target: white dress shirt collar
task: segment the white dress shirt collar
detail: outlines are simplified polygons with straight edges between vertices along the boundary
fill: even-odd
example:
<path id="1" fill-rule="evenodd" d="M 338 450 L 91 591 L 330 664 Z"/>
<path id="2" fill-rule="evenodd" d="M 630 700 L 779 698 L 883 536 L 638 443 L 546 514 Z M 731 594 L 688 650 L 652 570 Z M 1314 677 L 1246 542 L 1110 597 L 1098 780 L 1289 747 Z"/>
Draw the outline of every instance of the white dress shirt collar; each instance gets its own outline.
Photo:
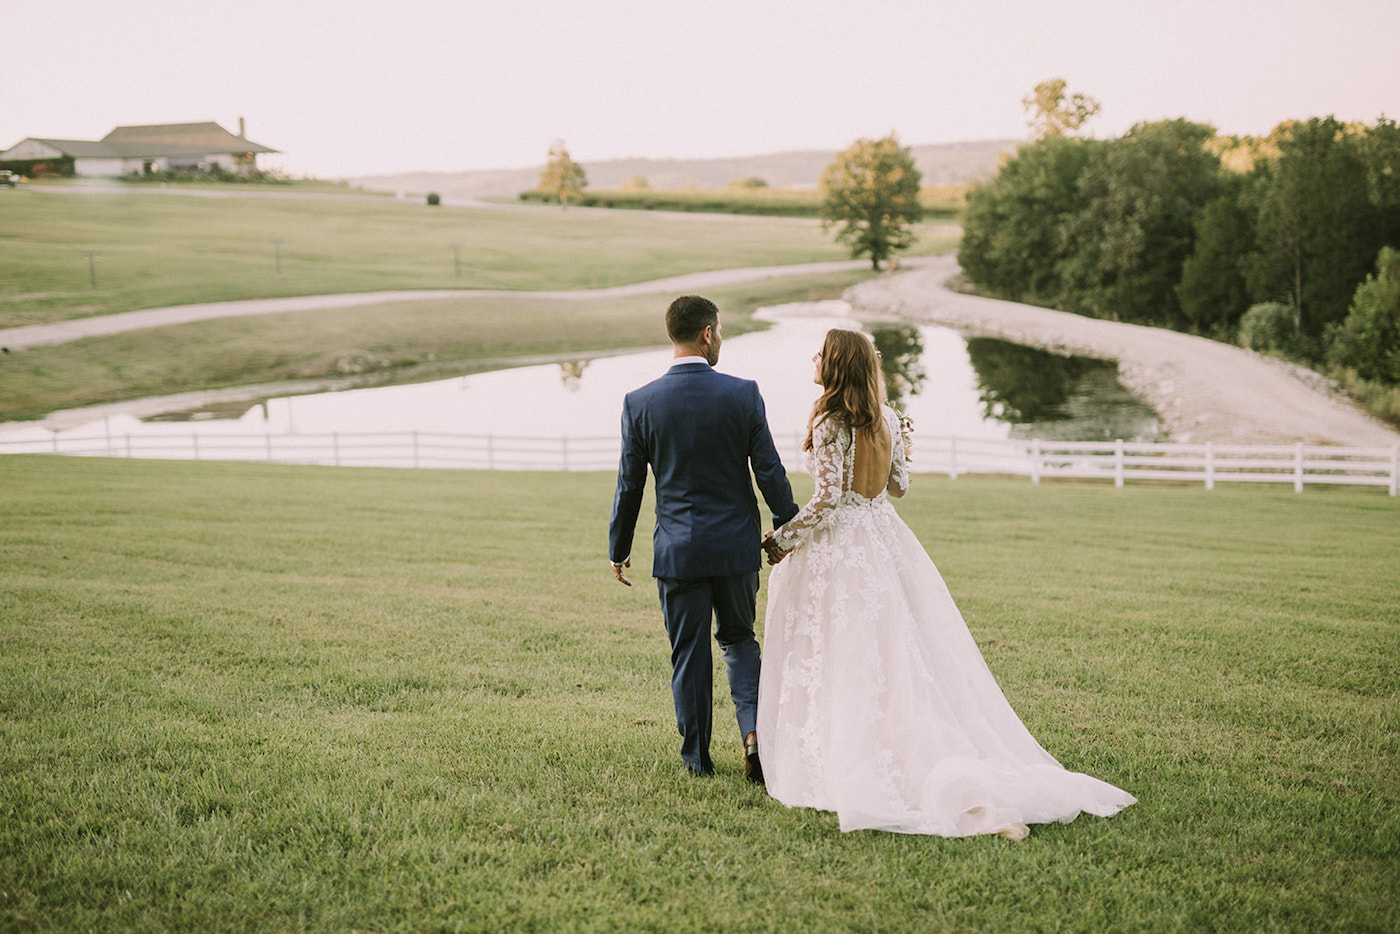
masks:
<path id="1" fill-rule="evenodd" d="M 708 362 L 704 357 L 696 355 L 687 356 L 674 358 L 671 362 L 670 366 L 699 363 L 709 366 Z"/>

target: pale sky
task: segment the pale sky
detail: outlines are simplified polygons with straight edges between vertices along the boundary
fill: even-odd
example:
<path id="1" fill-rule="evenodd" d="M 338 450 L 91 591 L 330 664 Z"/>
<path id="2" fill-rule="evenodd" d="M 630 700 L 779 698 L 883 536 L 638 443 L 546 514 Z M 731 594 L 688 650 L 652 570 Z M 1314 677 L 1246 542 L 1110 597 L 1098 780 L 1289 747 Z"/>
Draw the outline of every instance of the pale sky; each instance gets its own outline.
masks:
<path id="1" fill-rule="evenodd" d="M 214 120 L 235 133 L 242 116 L 250 139 L 283 151 L 260 163 L 295 175 L 328 178 L 416 170 L 453 171 L 538 166 L 557 137 L 581 164 L 620 157 L 699 158 L 754 155 L 797 149 L 834 149 L 894 131 L 905 145 L 1023 137 L 1027 131 L 1021 100 L 1040 81 L 1058 76 L 1103 104 L 1090 128 L 1096 137 L 1117 136 L 1137 122 L 1184 116 L 1230 134 L 1264 134 L 1283 119 L 1331 115 L 1346 120 L 1400 119 L 1400 3 L 1395 0 L 622 0 L 400 0 L 375 4 L 325 0 L 242 0 L 220 3 L 143 0 L 47 0 L 5 3 L 0 21 L 0 150 L 30 136 L 97 140 L 116 125 Z"/>

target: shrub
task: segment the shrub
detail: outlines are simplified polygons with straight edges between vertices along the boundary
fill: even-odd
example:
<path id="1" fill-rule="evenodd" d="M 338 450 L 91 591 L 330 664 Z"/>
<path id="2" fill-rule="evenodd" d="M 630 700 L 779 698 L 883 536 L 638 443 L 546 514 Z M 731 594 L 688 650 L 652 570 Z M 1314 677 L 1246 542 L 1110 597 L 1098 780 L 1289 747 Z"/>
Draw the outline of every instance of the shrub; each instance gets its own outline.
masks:
<path id="1" fill-rule="evenodd" d="M 1240 346 L 1260 352 L 1292 353 L 1297 349 L 1299 341 L 1292 308 L 1286 304 L 1275 302 L 1267 302 L 1254 305 L 1247 310 L 1240 320 L 1238 342 Z"/>
<path id="2" fill-rule="evenodd" d="M 1353 369 L 1361 378 L 1400 386 L 1400 252 L 1385 246 L 1380 252 L 1377 262 L 1378 274 L 1370 276 L 1356 289 L 1348 314 L 1342 323 L 1329 328 L 1327 358 L 1334 366 Z"/>
<path id="3" fill-rule="evenodd" d="M 439 194 L 435 192 L 427 193 L 426 202 L 428 206 L 439 206 L 441 200 Z"/>

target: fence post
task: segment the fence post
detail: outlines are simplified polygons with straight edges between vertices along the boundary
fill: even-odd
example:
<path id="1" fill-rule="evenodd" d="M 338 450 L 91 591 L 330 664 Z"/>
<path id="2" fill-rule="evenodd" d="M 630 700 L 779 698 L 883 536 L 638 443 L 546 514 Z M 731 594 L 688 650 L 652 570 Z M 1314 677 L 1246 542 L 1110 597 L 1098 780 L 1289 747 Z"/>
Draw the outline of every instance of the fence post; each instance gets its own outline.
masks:
<path id="1" fill-rule="evenodd" d="M 338 431 L 332 431 L 333 459 L 334 466 L 339 467 L 340 465 L 340 456 L 338 438 Z"/>
<path id="2" fill-rule="evenodd" d="M 1301 493 L 1303 490 L 1303 475 L 1304 465 L 1303 442 L 1298 442 L 1295 446 L 1294 488 L 1296 493 Z"/>
<path id="3" fill-rule="evenodd" d="M 488 433 L 487 438 L 487 470 L 494 470 L 494 435 Z"/>
<path id="4" fill-rule="evenodd" d="M 949 475 L 950 479 L 955 479 L 958 477 L 957 454 L 957 437 L 954 435 L 950 437 L 950 462 Z"/>
<path id="5" fill-rule="evenodd" d="M 1389 492 L 1390 496 L 1397 496 L 1400 492 L 1400 446 L 1393 446 L 1391 450 L 1391 466 Z"/>
<path id="6" fill-rule="evenodd" d="M 418 430 L 412 431 L 412 462 L 415 469 L 419 468 L 420 464 L 418 436 Z"/>
<path id="7" fill-rule="evenodd" d="M 1115 482 L 1115 488 L 1121 488 L 1124 484 L 1124 442 L 1120 439 L 1115 439 L 1115 446 L 1114 474 Z"/>
<path id="8" fill-rule="evenodd" d="M 197 433 L 193 433 L 192 436 L 194 460 L 200 460 L 199 437 Z"/>
<path id="9" fill-rule="evenodd" d="M 1213 446 L 1213 442 L 1207 442 L 1205 446 L 1205 486 L 1207 490 L 1213 490 L 1214 486 L 1214 467 Z"/>
<path id="10" fill-rule="evenodd" d="M 1031 473 L 1033 484 L 1039 484 L 1041 479 L 1041 462 L 1040 439 L 1036 438 L 1031 441 Z"/>
<path id="11" fill-rule="evenodd" d="M 562 468 L 566 473 L 569 469 L 569 460 L 568 439 L 565 435 L 561 440 Z"/>
<path id="12" fill-rule="evenodd" d="M 131 434 L 128 432 L 125 436 L 125 442 L 126 456 L 129 460 L 132 457 Z"/>
<path id="13" fill-rule="evenodd" d="M 59 437 L 56 431 L 51 436 L 53 452 L 55 454 L 59 454 Z"/>
<path id="14" fill-rule="evenodd" d="M 266 460 L 269 464 L 273 461 L 272 444 L 272 437 L 270 429 L 269 427 L 265 432 L 265 446 Z"/>

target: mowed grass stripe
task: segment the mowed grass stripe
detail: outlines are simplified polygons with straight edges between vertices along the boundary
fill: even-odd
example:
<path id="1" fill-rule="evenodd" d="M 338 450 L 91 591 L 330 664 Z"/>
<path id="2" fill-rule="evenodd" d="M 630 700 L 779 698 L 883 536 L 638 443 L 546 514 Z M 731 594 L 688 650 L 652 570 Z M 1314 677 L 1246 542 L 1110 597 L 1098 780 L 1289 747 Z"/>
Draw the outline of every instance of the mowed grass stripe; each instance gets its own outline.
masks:
<path id="1" fill-rule="evenodd" d="M 1026 842 L 839 833 L 832 815 L 785 809 L 745 782 L 725 700 L 717 699 L 719 777 L 698 783 L 681 772 L 668 690 L 668 649 L 650 581 L 644 529 L 637 544 L 640 587 L 618 587 L 602 564 L 611 475 L 348 470 L 260 465 L 10 457 L 0 466 L 0 927 L 15 929 L 382 930 L 1392 930 L 1398 925 L 1400 589 L 1395 577 L 1397 502 L 1375 491 L 1136 486 L 921 477 L 898 507 L 935 558 L 1007 696 L 1043 744 L 1064 763 L 1127 787 L 1142 800 L 1112 820 L 1037 827 Z"/>

